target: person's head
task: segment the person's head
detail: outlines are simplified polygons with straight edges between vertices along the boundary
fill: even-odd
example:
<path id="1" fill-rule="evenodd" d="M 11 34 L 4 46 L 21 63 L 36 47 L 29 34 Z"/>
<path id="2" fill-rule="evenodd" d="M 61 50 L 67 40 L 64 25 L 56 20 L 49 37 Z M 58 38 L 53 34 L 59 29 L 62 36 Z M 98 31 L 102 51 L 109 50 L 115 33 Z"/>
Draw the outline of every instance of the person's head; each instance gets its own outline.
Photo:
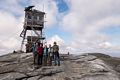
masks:
<path id="1" fill-rule="evenodd" d="M 37 45 L 40 46 L 40 43 L 38 41 Z"/>
<path id="2" fill-rule="evenodd" d="M 42 45 L 44 44 L 40 43 L 40 47 L 44 46 Z"/>
<path id="3" fill-rule="evenodd" d="M 49 47 L 51 47 L 51 44 L 49 44 Z"/>
<path id="4" fill-rule="evenodd" d="M 37 44 L 35 41 L 34 43 L 35 47 Z"/>
<path id="5" fill-rule="evenodd" d="M 55 45 L 58 43 L 54 42 L 54 46 Z"/>
<path id="6" fill-rule="evenodd" d="M 44 46 L 47 47 L 47 45 Z"/>
<path id="7" fill-rule="evenodd" d="M 42 47 L 43 46 L 41 42 L 40 44 L 38 41 L 38 46 Z"/>

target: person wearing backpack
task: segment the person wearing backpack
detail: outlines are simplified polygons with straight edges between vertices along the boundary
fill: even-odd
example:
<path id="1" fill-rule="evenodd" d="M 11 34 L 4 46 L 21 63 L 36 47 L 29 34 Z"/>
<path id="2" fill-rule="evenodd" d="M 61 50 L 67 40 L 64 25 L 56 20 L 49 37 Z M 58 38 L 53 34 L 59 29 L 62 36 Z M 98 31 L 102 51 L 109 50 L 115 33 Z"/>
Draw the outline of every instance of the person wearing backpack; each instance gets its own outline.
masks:
<path id="1" fill-rule="evenodd" d="M 42 43 L 38 43 L 38 50 L 37 48 L 38 56 L 38 65 L 42 65 L 42 61 L 43 53 L 43 47 Z"/>
<path id="2" fill-rule="evenodd" d="M 57 65 L 60 66 L 60 62 L 59 51 L 59 47 L 55 41 L 53 47 L 54 60 L 55 66 Z"/>
<path id="3" fill-rule="evenodd" d="M 37 58 L 37 47 L 36 43 L 33 43 L 32 48 L 33 56 L 34 60 L 34 64 L 37 64 L 36 60 Z"/>

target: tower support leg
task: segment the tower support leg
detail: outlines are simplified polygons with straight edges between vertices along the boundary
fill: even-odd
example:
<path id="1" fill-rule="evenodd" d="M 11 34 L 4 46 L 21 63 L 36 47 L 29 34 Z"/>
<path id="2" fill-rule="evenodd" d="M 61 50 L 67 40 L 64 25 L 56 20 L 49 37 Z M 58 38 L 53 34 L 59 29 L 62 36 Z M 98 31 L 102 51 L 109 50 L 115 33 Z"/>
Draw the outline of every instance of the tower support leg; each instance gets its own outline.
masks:
<path id="1" fill-rule="evenodd" d="M 23 35 L 23 40 L 22 41 L 20 50 L 22 51 L 22 50 L 24 43 L 25 38 L 26 34 L 26 30 L 27 32 L 26 28 Z"/>

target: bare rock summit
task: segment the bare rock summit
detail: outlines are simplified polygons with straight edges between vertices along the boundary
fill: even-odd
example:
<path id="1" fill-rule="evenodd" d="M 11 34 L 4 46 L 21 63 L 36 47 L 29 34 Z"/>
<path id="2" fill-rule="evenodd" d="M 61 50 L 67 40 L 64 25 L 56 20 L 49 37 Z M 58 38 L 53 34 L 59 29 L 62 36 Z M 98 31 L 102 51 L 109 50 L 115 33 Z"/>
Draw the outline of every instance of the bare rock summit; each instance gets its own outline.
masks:
<path id="1" fill-rule="evenodd" d="M 17 53 L 13 53 L 15 54 L 11 54 L 5 55 L 0 57 L 0 80 L 120 80 L 119 74 L 120 73 L 116 71 L 113 66 L 110 65 L 102 59 L 95 55 L 91 54 L 87 54 L 75 56 L 73 55 L 61 54 L 61 65 L 59 66 L 39 66 L 33 65 L 33 58 L 32 53 L 23 53 L 19 54 Z M 116 67 L 119 69 L 119 66 Z"/>

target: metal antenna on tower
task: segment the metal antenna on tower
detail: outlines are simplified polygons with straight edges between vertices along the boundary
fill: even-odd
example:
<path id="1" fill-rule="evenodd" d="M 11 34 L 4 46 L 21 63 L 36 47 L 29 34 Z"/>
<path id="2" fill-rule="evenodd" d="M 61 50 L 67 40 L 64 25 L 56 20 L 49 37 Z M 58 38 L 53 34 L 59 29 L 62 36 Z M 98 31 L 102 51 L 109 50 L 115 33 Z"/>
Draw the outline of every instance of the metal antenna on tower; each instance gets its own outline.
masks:
<path id="1" fill-rule="evenodd" d="M 44 11 L 44 2 L 43 4 L 43 13 Z"/>

